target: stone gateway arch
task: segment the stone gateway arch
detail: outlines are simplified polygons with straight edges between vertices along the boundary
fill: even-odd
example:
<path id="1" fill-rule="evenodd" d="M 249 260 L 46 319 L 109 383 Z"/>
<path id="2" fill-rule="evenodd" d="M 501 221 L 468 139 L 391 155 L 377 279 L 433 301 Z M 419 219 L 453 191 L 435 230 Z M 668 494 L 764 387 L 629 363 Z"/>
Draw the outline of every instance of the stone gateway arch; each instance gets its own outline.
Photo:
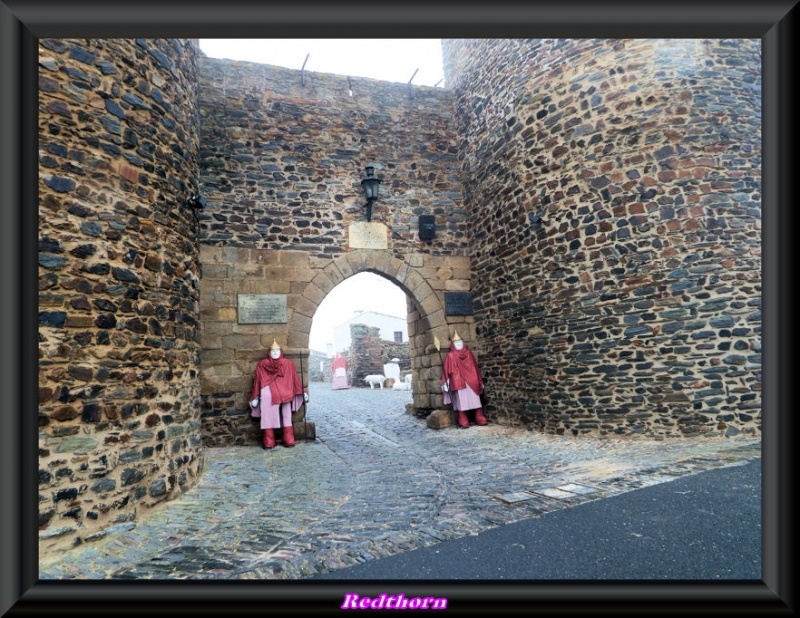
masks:
<path id="1" fill-rule="evenodd" d="M 275 338 L 284 347 L 286 356 L 305 369 L 304 384 L 308 383 L 308 339 L 313 317 L 323 299 L 335 286 L 353 275 L 368 272 L 382 276 L 399 286 L 407 294 L 410 357 L 415 378 L 412 382 L 414 407 L 431 410 L 442 405 L 440 386 L 441 360 L 433 345 L 434 336 L 447 342 L 454 328 L 469 334 L 473 324 L 471 315 L 446 320 L 443 296 L 435 290 L 456 282 L 460 288 L 469 282 L 453 278 L 453 271 L 467 275 L 466 258 L 447 259 L 448 268 L 416 267 L 391 255 L 389 251 L 369 250 L 354 250 L 328 262 L 319 261 L 316 268 L 310 267 L 307 255 L 299 252 L 280 252 L 230 249 L 219 251 L 201 250 L 205 271 L 217 274 L 203 279 L 201 300 L 208 294 L 209 302 L 201 301 L 206 309 L 203 326 L 207 334 L 206 346 L 201 376 L 202 390 L 207 402 L 203 416 L 203 439 L 207 446 L 258 444 L 259 437 L 253 433 L 247 408 L 254 364 L 266 356 L 268 347 Z M 286 323 L 239 325 L 234 300 L 241 293 L 255 295 L 293 287 L 297 293 L 286 295 L 289 308 Z M 295 419 L 297 435 L 302 436 L 306 428 L 302 409 Z M 229 304 L 210 309 L 214 298 L 225 298 Z M 254 264 L 267 265 L 268 272 L 254 268 Z"/>

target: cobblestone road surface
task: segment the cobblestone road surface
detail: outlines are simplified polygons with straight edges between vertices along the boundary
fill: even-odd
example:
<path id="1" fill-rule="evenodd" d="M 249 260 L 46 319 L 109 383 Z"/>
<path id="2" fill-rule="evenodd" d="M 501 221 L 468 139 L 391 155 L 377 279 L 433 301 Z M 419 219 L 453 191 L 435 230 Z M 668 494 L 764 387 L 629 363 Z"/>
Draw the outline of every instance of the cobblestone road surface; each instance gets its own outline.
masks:
<path id="1" fill-rule="evenodd" d="M 577 438 L 550 436 L 491 424 L 464 430 L 427 428 L 424 420 L 405 412 L 411 392 L 360 388 L 332 391 L 329 384 L 311 383 L 307 417 L 316 423 L 317 439 L 267 451 L 255 446 L 206 450 L 205 471 L 197 486 L 182 496 L 153 510 L 140 522 L 123 524 L 111 529 L 103 539 L 66 551 L 40 557 L 40 579 L 300 579 L 479 532 L 502 525 L 714 468 L 737 464 L 760 457 L 760 440 L 748 438 L 679 439 L 658 441 L 613 438 Z"/>

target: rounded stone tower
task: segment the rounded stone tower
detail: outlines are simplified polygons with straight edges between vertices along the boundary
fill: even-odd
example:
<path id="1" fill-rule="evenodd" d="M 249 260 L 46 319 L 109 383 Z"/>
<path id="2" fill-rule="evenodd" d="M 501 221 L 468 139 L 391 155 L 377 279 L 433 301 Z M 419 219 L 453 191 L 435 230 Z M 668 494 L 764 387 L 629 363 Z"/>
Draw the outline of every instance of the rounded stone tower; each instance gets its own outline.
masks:
<path id="1" fill-rule="evenodd" d="M 480 40 L 461 39 L 443 42 L 446 79 L 455 94 L 464 200 L 470 216 L 470 247 L 481 363 L 486 375 L 487 412 L 497 420 L 560 434 L 639 434 L 653 436 L 757 434 L 760 430 L 761 388 L 760 324 L 761 262 L 761 53 L 759 40 L 632 39 Z"/>
<path id="2" fill-rule="evenodd" d="M 39 519 L 40 549 L 56 549 L 101 537 L 109 526 L 133 521 L 141 510 L 178 494 L 193 486 L 204 464 L 200 441 L 197 215 L 189 201 L 197 186 L 198 126 L 197 103 L 197 42 L 173 39 L 88 39 L 62 40 L 42 39 L 39 43 Z"/>

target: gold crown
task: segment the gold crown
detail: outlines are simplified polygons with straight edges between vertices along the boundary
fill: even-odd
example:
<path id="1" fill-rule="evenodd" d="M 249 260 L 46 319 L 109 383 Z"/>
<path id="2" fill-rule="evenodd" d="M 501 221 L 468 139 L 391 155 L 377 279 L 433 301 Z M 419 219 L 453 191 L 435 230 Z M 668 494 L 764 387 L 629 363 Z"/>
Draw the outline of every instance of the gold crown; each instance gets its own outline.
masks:
<path id="1" fill-rule="evenodd" d="M 271 350 L 276 349 L 281 349 L 280 345 L 279 345 L 275 339 L 274 338 L 273 343 L 270 347 Z"/>
<path id="2" fill-rule="evenodd" d="M 461 340 L 461 338 L 458 334 L 456 330 L 452 339 L 452 341 L 454 341 Z"/>

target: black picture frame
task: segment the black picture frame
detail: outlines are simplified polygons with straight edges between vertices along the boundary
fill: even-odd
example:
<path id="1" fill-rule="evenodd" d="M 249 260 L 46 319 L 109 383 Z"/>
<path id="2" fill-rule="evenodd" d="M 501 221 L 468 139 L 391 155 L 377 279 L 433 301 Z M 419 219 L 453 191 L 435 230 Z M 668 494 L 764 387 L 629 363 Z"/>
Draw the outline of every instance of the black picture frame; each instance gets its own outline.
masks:
<path id="1" fill-rule="evenodd" d="M 231 1 L 219 4 L 141 0 L 135 3 L 84 1 L 78 4 L 23 0 L 0 0 L 0 145 L 2 149 L 0 195 L 4 224 L 0 227 L 4 291 L 2 305 L 3 353 L 2 390 L 4 397 L 1 454 L 4 495 L 0 530 L 4 576 L 0 580 L 0 615 L 137 614 L 155 610 L 191 615 L 339 612 L 343 594 L 353 587 L 346 582 L 39 581 L 37 548 L 36 335 L 37 123 L 37 38 L 182 37 L 361 37 L 367 24 L 372 37 L 594 37 L 760 38 L 763 52 L 763 342 L 763 577 L 761 582 L 618 582 L 403 582 L 404 595 L 446 596 L 462 613 L 674 613 L 685 612 L 731 614 L 794 613 L 794 561 L 792 537 L 794 477 L 792 461 L 793 415 L 789 388 L 793 359 L 793 327 L 789 296 L 793 284 L 792 167 L 797 136 L 794 87 L 798 8 L 795 1 L 738 2 L 617 2 L 612 5 L 575 0 L 456 6 L 430 2 L 318 4 Z M 377 596 L 386 586 L 375 582 L 358 584 L 361 596 Z"/>

